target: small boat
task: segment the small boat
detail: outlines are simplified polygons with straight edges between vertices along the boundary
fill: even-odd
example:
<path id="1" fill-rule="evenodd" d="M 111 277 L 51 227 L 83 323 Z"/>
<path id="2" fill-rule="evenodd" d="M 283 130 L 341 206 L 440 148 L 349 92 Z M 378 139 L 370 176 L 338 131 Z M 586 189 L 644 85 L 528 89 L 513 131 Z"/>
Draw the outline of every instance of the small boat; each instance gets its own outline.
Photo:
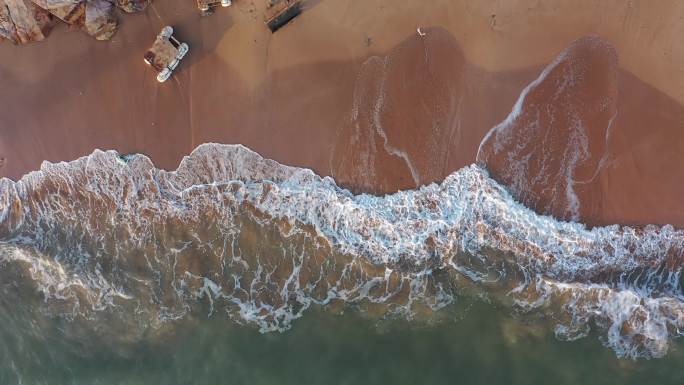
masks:
<path id="1" fill-rule="evenodd" d="M 301 13 L 301 0 L 272 0 L 268 5 L 266 12 L 265 23 L 272 32 L 275 32 Z"/>

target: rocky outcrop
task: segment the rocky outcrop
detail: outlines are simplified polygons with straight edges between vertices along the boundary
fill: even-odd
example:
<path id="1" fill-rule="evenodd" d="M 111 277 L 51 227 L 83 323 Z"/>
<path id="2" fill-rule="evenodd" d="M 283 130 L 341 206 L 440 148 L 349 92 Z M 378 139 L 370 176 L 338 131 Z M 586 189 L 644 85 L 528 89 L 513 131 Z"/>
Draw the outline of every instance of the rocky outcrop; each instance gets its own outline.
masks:
<path id="1" fill-rule="evenodd" d="M 88 34 L 99 40 L 108 40 L 116 31 L 118 24 L 118 22 L 114 13 L 115 8 L 113 4 L 105 0 L 90 0 L 86 3 L 85 12 L 85 18 L 83 28 Z"/>
<path id="2" fill-rule="evenodd" d="M 50 13 L 52 15 L 70 25 L 81 24 L 84 17 L 86 2 L 81 0 L 31 0 L 34 4 Z"/>
<path id="3" fill-rule="evenodd" d="M 17 44 L 23 44 L 44 39 L 49 31 L 51 24 L 52 16 L 70 25 L 76 26 L 98 40 L 108 40 L 116 31 L 118 23 L 115 11 L 117 7 L 127 12 L 137 12 L 143 10 L 152 0 L 116 0 L 110 0 L 0 0 L 0 40 L 5 39 Z"/>
<path id="4" fill-rule="evenodd" d="M 129 13 L 138 12 L 144 10 L 151 1 L 152 0 L 116 0 L 117 6 L 124 11 Z"/>
<path id="5" fill-rule="evenodd" d="M 49 13 L 28 0 L 0 0 L 0 41 L 4 39 L 12 42 L 16 44 L 22 44 L 34 41 L 40 41 L 45 38 L 51 27 L 51 17 Z"/>

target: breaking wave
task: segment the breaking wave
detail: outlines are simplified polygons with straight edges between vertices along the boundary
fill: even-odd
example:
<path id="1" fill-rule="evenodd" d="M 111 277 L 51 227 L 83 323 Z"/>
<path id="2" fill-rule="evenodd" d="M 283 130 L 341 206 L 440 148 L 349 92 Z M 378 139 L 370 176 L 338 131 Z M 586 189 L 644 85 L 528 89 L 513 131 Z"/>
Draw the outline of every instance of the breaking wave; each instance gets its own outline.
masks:
<path id="1" fill-rule="evenodd" d="M 481 167 L 473 165 L 454 172 L 441 183 L 384 196 L 355 195 L 307 169 L 284 166 L 238 145 L 205 144 L 194 150 L 173 173 L 156 169 L 147 157 L 100 151 L 68 163 L 47 164 L 18 181 L 0 180 L 0 294 L 2 307 L 20 300 L 36 310 L 32 317 L 63 320 L 60 328 L 66 336 L 96 335 L 115 344 L 138 341 L 167 329 L 176 321 L 208 314 L 223 314 L 236 322 L 255 325 L 262 331 L 285 330 L 311 306 L 352 308 L 379 317 L 425 318 L 464 296 L 479 295 L 521 314 L 549 319 L 558 337 L 570 340 L 586 336 L 592 327 L 599 331 L 603 342 L 622 357 L 659 357 L 667 353 L 669 341 L 684 327 L 684 306 L 681 279 L 684 232 L 670 226 L 634 228 L 616 225 L 590 229 L 580 224 L 563 222 L 537 214 L 520 204 Z"/>

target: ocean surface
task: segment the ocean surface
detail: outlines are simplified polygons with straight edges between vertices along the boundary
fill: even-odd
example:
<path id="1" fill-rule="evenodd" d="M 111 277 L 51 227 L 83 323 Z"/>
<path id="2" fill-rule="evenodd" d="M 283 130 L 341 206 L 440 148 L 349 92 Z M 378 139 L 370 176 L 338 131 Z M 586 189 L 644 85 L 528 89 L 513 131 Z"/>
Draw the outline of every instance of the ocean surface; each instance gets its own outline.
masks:
<path id="1" fill-rule="evenodd" d="M 355 195 L 307 169 L 281 165 L 239 145 L 206 144 L 198 147 L 173 173 L 157 169 L 146 156 L 100 151 L 71 162 L 48 164 L 16 181 L 0 180 L 0 383 L 44 384 L 387 383 L 616 383 L 681 383 L 684 372 L 676 370 L 683 349 L 677 336 L 684 325 L 684 300 L 681 274 L 684 232 L 669 226 L 626 227 L 618 225 L 592 228 L 539 215 L 519 203 L 480 166 L 472 165 L 454 172 L 441 183 L 384 196 Z"/>

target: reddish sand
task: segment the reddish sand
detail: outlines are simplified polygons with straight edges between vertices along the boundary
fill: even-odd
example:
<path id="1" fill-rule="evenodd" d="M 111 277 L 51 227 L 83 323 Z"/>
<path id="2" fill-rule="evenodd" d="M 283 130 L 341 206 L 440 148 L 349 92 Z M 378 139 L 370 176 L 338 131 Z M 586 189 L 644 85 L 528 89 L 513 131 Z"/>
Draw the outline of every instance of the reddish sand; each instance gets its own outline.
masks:
<path id="1" fill-rule="evenodd" d="M 386 55 L 371 57 L 362 65 L 354 82 L 354 94 L 344 120 L 341 125 L 331 163 L 331 173 L 338 182 L 359 191 L 385 192 L 413 187 L 441 179 L 456 169 L 474 162 L 477 148 L 487 130 L 503 118 L 510 105 L 531 75 L 529 72 L 500 75 L 490 74 L 468 63 L 454 38 L 443 29 L 424 29 L 425 36 L 412 35 Z"/>
<path id="2" fill-rule="evenodd" d="M 562 109 L 576 108 L 589 129 L 589 152 L 572 183 L 579 200 L 577 217 L 568 208 L 567 194 L 548 193 L 567 190 L 567 179 L 559 177 L 560 157 L 552 161 L 554 172 L 545 186 L 539 178 L 533 185 L 534 195 L 520 197 L 537 210 L 592 223 L 671 223 L 684 227 L 684 210 L 678 210 L 684 187 L 680 173 L 684 162 L 679 143 L 684 140 L 684 87 L 684 50 L 674 43 L 684 30 L 684 8 L 677 1 L 664 1 L 653 7 L 648 1 L 600 3 L 584 0 L 549 6 L 531 0 L 502 5 L 497 2 L 435 1 L 428 5 L 418 0 L 316 1 L 288 26 L 271 36 L 261 20 L 262 2 L 236 0 L 234 6 L 201 19 L 191 0 L 158 0 L 144 13 L 122 17 L 120 29 L 111 42 L 99 42 L 81 33 L 57 27 L 44 42 L 19 47 L 0 43 L 0 157 L 7 158 L 0 175 L 15 178 L 38 168 L 41 160 L 70 160 L 100 147 L 149 154 L 160 167 L 175 168 L 181 157 L 202 142 L 242 143 L 267 156 L 287 164 L 310 167 L 356 191 L 389 192 L 438 180 L 454 170 L 474 162 L 481 139 L 509 114 L 521 91 L 538 76 L 541 70 L 575 39 L 595 32 L 608 40 L 599 47 L 575 53 L 579 61 L 587 64 L 585 83 L 552 106 Z M 141 58 L 161 27 L 173 24 L 179 38 L 192 47 L 171 80 L 159 86 L 152 71 Z M 563 154 L 569 144 L 571 120 L 557 124 L 547 115 L 547 127 L 535 133 L 553 132 L 555 140 L 532 140 L 527 150 L 533 160 L 545 153 Z M 559 85 L 552 75 L 539 93 L 538 103 L 545 103 Z M 493 175 L 506 183 L 515 176 L 492 163 Z M 608 120 L 615 114 L 607 145 L 604 136 Z"/>
<path id="3" fill-rule="evenodd" d="M 143 14 L 126 17 L 114 41 L 107 43 L 95 42 L 84 34 L 55 30 L 46 42 L 20 47 L 4 45 L 0 48 L 18 58 L 2 65 L 0 102 L 5 108 L 0 120 L 0 150 L 9 160 L 2 174 L 14 178 L 39 167 L 41 160 L 68 160 L 89 153 L 94 148 L 114 148 L 124 152 L 140 151 L 149 154 L 160 167 L 175 168 L 179 160 L 198 144 L 211 141 L 244 144 L 267 156 L 288 164 L 310 167 L 322 174 L 334 174 L 341 169 L 332 159 L 342 155 L 338 145 L 349 125 L 356 83 L 367 59 L 351 57 L 346 60 L 325 60 L 291 66 L 276 64 L 277 70 L 258 68 L 275 63 L 292 61 L 319 52 L 314 42 L 296 44 L 298 23 L 308 20 L 306 13 L 272 37 L 263 25 L 259 13 L 244 2 L 205 18 L 200 18 L 190 2 L 175 3 L 178 9 L 160 1 Z M 431 41 L 432 85 L 454 78 L 458 81 L 451 103 L 473 106 L 463 113 L 461 125 L 473 126 L 454 140 L 467 141 L 467 151 L 449 151 L 453 160 L 445 165 L 447 141 L 439 138 L 443 156 L 423 165 L 428 159 L 418 159 L 421 184 L 439 179 L 456 168 L 473 162 L 478 141 L 490 127 L 503 117 L 523 86 L 535 76 L 535 71 L 523 71 L 523 75 L 502 76 L 487 73 L 465 63 L 457 43 L 445 30 L 435 29 L 422 38 L 414 32 L 406 36 L 399 62 L 392 66 L 395 76 L 412 76 L 417 84 L 423 75 L 414 71 L 414 53 L 425 58 L 424 45 Z M 409 124 L 386 130 L 393 141 L 400 132 L 414 132 L 413 137 L 430 137 L 430 132 L 451 130 L 451 123 L 457 124 L 456 109 L 443 109 L 441 99 L 449 96 L 449 89 L 432 90 L 430 84 L 424 83 L 415 89 L 416 95 L 404 93 L 400 84 L 394 85 L 387 102 L 394 104 L 394 93 L 403 105 L 383 115 L 391 125 L 413 115 L 417 128 L 409 129 Z M 157 18 L 162 6 L 166 15 L 164 22 L 175 26 L 178 36 L 191 45 L 191 51 L 172 79 L 159 86 L 151 69 L 144 65 L 142 56 L 162 24 Z M 342 183 L 357 190 L 388 191 L 416 186 L 408 169 L 386 176 L 387 182 L 357 183 L 340 171 Z M 268 61 L 236 70 L 226 63 L 232 53 L 224 45 L 235 46 L 235 55 L 243 55 L 239 63 L 254 61 L 267 49 Z M 231 28 L 245 30 L 244 34 L 266 40 L 225 40 L 221 32 Z M 422 127 L 432 118 L 438 124 L 433 127 Z M 427 147 L 432 139 L 427 139 L 420 151 L 431 152 Z M 461 88 L 468 90 L 468 98 L 458 95 Z M 360 39 L 358 45 L 375 44 Z M 388 168 L 378 163 L 383 175 Z M 414 97 L 424 105 L 413 104 Z"/>

